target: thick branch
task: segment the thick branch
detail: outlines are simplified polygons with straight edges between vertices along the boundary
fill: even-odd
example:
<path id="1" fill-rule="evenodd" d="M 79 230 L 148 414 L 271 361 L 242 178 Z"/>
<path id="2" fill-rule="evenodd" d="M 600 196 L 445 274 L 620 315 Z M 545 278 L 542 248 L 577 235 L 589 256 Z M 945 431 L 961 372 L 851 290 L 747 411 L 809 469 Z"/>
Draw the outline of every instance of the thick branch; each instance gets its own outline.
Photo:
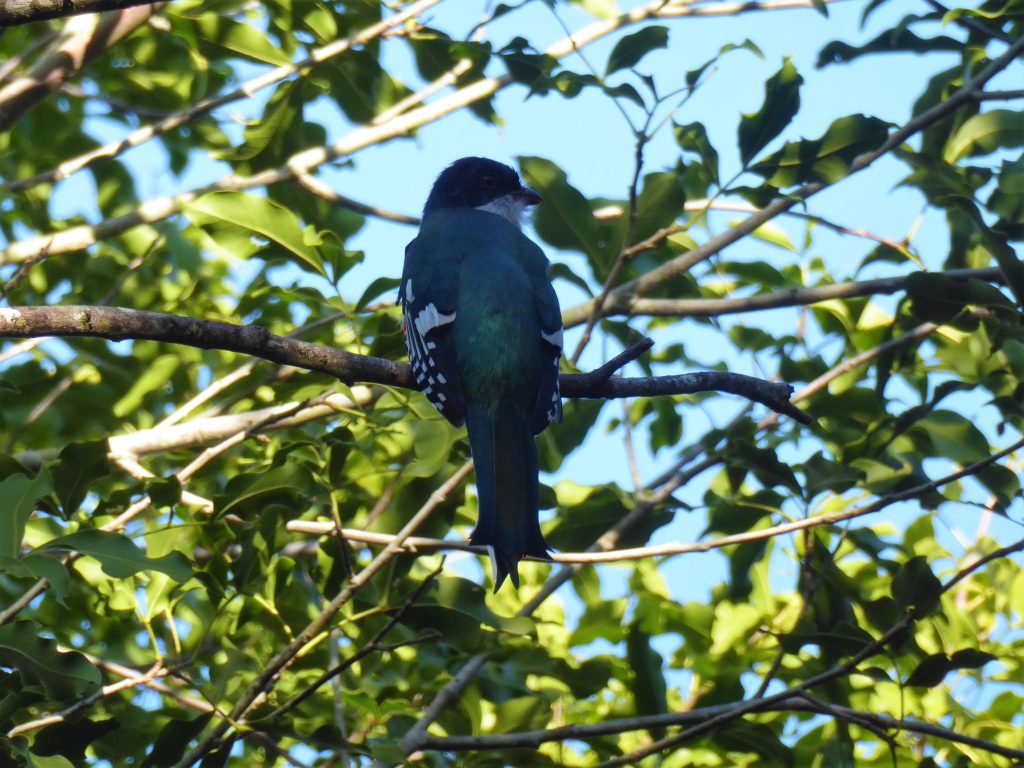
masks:
<path id="1" fill-rule="evenodd" d="M 275 335 L 258 326 L 246 326 L 129 309 L 97 306 L 0 307 L 0 337 L 21 338 L 45 336 L 102 338 L 110 340 L 147 339 L 247 354 L 274 362 L 326 374 L 348 383 L 360 381 L 418 389 L 408 364 L 345 352 L 329 347 Z M 598 374 L 563 374 L 561 378 L 562 392 L 566 397 L 589 398 L 610 398 L 690 394 L 706 391 L 724 391 L 743 396 L 805 423 L 811 419 L 788 402 L 792 389 L 789 385 L 764 381 L 739 374 L 704 372 L 661 377 L 609 378 L 612 370 L 600 370 Z"/>
<path id="2" fill-rule="evenodd" d="M 152 4 L 155 0 L 4 0 L 0 5 L 0 28 L 24 24 L 87 13 L 95 13 L 120 10 L 135 6 Z"/>

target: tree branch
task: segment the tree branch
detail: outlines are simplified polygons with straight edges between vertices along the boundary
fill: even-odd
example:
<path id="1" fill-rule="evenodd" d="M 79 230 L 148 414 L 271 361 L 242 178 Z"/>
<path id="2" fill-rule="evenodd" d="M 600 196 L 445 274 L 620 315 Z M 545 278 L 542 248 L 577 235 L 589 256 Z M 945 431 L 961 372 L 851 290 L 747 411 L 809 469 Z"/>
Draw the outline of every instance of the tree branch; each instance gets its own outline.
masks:
<path id="1" fill-rule="evenodd" d="M 720 716 L 727 715 L 737 708 L 737 704 L 721 704 L 681 712 L 613 719 L 591 724 L 562 726 L 557 728 L 494 735 L 441 737 L 429 735 L 424 738 L 421 748 L 444 752 L 481 751 L 530 748 L 535 748 L 545 743 L 584 739 L 646 729 L 698 725 Z M 1018 759 L 1024 757 L 1024 750 L 1015 749 L 921 721 L 901 719 L 810 699 L 797 690 L 790 694 L 756 711 L 763 712 L 809 712 L 826 714 L 837 718 L 874 726 L 884 731 L 892 730 L 914 732 L 937 737 L 950 742 L 976 747 L 995 754 Z"/>
<path id="2" fill-rule="evenodd" d="M 934 491 L 952 482 L 974 474 L 999 460 L 1024 447 L 1024 439 L 984 459 L 938 479 L 880 497 L 872 503 L 849 510 L 827 513 L 765 528 L 721 537 L 710 541 L 698 542 L 673 542 L 643 547 L 595 552 L 555 553 L 550 556 L 554 562 L 568 564 L 589 564 L 619 562 L 710 551 L 733 545 L 763 540 L 805 529 L 847 521 L 880 511 L 895 503 L 912 499 Z M 467 551 L 483 556 L 487 555 L 486 547 L 474 546 L 467 543 L 447 540 L 415 537 L 406 539 L 402 550 L 408 553 L 415 553 L 422 549 L 434 551 L 447 549 Z M 318 535 L 328 535 L 337 529 L 334 523 L 296 520 L 287 522 L 288 531 Z M 392 535 L 345 528 L 341 532 L 344 538 L 365 543 L 389 545 L 396 538 Z"/>
<path id="3" fill-rule="evenodd" d="M 89 13 L 96 13 L 121 10 L 135 6 L 152 4 L 158 0 L 5 0 L 0 6 L 0 28 L 14 26 Z"/>
<path id="4" fill-rule="evenodd" d="M 912 275 L 900 276 L 784 290 L 735 299 L 636 299 L 627 307 L 606 307 L 606 314 L 622 314 L 630 316 L 707 317 L 793 306 L 803 306 L 833 299 L 855 298 L 880 294 L 892 294 L 904 289 Z M 963 281 L 974 279 L 1001 283 L 1005 282 L 1005 276 L 999 267 L 978 269 L 957 269 L 941 272 L 944 276 Z"/>
<path id="5" fill-rule="evenodd" d="M 41 336 L 92 337 L 110 340 L 145 339 L 241 353 L 271 361 L 329 375 L 347 383 L 358 381 L 418 389 L 408 364 L 350 353 L 300 340 L 278 336 L 256 326 L 243 326 L 166 314 L 121 308 L 97 306 L 0 307 L 0 337 L 21 338 Z M 740 395 L 805 423 L 810 423 L 810 417 L 787 402 L 792 389 L 789 385 L 732 373 L 704 372 L 659 377 L 609 378 L 611 370 L 600 369 L 597 378 L 592 374 L 561 374 L 563 396 L 581 398 L 609 398 L 690 394 L 707 391 L 722 391 Z M 617 364 L 628 362 L 628 350 Z"/>

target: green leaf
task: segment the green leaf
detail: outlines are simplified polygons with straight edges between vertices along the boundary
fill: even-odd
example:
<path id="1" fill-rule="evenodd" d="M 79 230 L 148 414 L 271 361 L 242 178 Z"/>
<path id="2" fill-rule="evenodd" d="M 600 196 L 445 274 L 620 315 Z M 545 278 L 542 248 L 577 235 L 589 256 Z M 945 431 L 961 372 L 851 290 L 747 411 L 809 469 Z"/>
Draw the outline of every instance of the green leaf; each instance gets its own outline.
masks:
<path id="1" fill-rule="evenodd" d="M 794 758 L 792 750 L 782 743 L 775 731 L 762 723 L 749 723 L 741 721 L 727 724 L 710 732 L 709 739 L 725 750 L 756 754 L 763 760 L 762 764 L 787 768 L 794 766 Z"/>
<path id="2" fill-rule="evenodd" d="M 975 115 L 966 120 L 947 142 L 943 152 L 943 160 L 952 165 L 965 156 L 989 154 L 1000 148 L 1011 148 L 1024 146 L 1024 113 L 1003 109 L 997 109 Z"/>
<path id="3" fill-rule="evenodd" d="M 70 578 L 66 566 L 56 558 L 40 554 L 34 554 L 30 553 L 18 559 L 0 554 L 0 573 L 5 573 L 15 579 L 46 579 L 50 586 L 46 593 L 63 605 L 64 599 L 67 595 L 70 584 Z"/>
<path id="4" fill-rule="evenodd" d="M 860 115 L 853 115 L 836 119 L 819 139 L 785 143 L 784 148 L 751 166 L 751 171 L 765 178 L 768 183 L 777 188 L 781 188 L 812 181 L 832 183 L 846 176 L 854 159 L 859 155 L 877 149 L 887 138 L 890 124 L 877 118 Z"/>
<path id="5" fill-rule="evenodd" d="M 141 764 L 141 768 L 167 768 L 178 762 L 183 756 L 191 740 L 199 734 L 212 717 L 212 713 L 204 713 L 190 719 L 177 718 L 171 719 L 160 731 L 153 742 L 152 749 Z"/>
<path id="6" fill-rule="evenodd" d="M 729 445 L 724 455 L 727 464 L 740 466 L 753 472 L 761 483 L 768 487 L 772 487 L 780 484 L 799 494 L 800 490 L 799 483 L 789 465 L 779 459 L 775 451 L 770 448 L 762 448 L 744 440 L 734 440 Z"/>
<path id="7" fill-rule="evenodd" d="M 232 161 L 250 160 L 261 154 L 267 147 L 281 139 L 302 113 L 303 102 L 297 80 L 290 80 L 282 83 L 278 86 L 264 108 L 262 117 L 247 124 L 243 133 L 243 142 L 238 146 L 215 154 L 217 158 Z"/>
<path id="8" fill-rule="evenodd" d="M 755 238 L 771 244 L 788 251 L 795 253 L 797 249 L 792 242 L 786 232 L 780 225 L 773 221 L 769 221 L 755 229 L 750 235 Z M 734 222 L 732 226 L 740 222 Z"/>
<path id="9" fill-rule="evenodd" d="M 626 637 L 626 658 L 633 673 L 632 690 L 637 715 L 646 715 L 663 714 L 668 712 L 667 689 L 663 670 L 664 660 L 651 646 L 651 637 L 632 624 Z M 661 738 L 664 734 L 664 728 L 649 730 L 653 738 Z"/>
<path id="10" fill-rule="evenodd" d="M 989 448 L 988 441 L 972 420 L 958 413 L 948 410 L 941 409 L 933 411 L 917 421 L 914 426 L 915 431 L 920 429 L 928 436 L 935 454 L 949 458 L 962 465 L 967 465 L 989 457 Z"/>
<path id="11" fill-rule="evenodd" d="M 550 707 L 542 697 L 530 695 L 513 698 L 499 704 L 495 709 L 495 724 L 493 732 L 497 734 L 543 728 L 546 724 L 550 715 Z"/>
<path id="12" fill-rule="evenodd" d="M 533 636 L 536 631 L 533 620 L 525 617 L 502 617 L 491 611 L 484 602 L 484 589 L 474 582 L 458 577 L 442 576 L 435 579 L 434 583 L 417 603 L 404 612 L 402 622 L 419 630 L 435 630 L 455 647 L 467 652 L 472 652 L 480 648 L 488 633 L 481 631 L 481 624 L 503 633 L 514 635 Z"/>
<path id="13" fill-rule="evenodd" d="M 911 610 L 913 616 L 920 618 L 934 610 L 938 605 L 942 589 L 942 585 L 929 568 L 926 558 L 919 556 L 913 558 L 903 565 L 892 580 L 892 596 L 902 608 Z"/>
<path id="14" fill-rule="evenodd" d="M 98 479 L 110 474 L 110 467 L 107 455 L 109 448 L 109 442 L 105 439 L 93 442 L 68 444 L 61 450 L 58 462 L 53 468 L 55 490 L 61 503 L 66 518 L 78 510 L 88 491 Z"/>
<path id="15" fill-rule="evenodd" d="M 177 354 L 162 355 L 151 361 L 142 374 L 133 384 L 127 393 L 113 405 L 113 414 L 119 418 L 124 418 L 138 409 L 143 403 L 146 396 L 165 386 L 181 365 L 181 357 Z"/>
<path id="16" fill-rule="evenodd" d="M 968 306 L 975 305 L 1005 309 L 1009 312 L 1014 312 L 1013 303 L 997 289 L 990 284 L 974 280 L 964 281 L 954 279 L 940 273 L 912 273 L 906 279 L 906 287 L 914 316 L 939 323 L 947 322 L 958 316 Z"/>
<path id="17" fill-rule="evenodd" d="M 373 301 L 384 294 L 393 294 L 399 286 L 400 282 L 398 278 L 383 276 L 372 281 L 363 292 L 357 301 L 354 308 L 358 311 L 361 310 Z"/>
<path id="18" fill-rule="evenodd" d="M 668 43 L 668 28 L 663 26 L 654 25 L 645 27 L 634 33 L 625 36 L 617 41 L 609 57 L 605 72 L 606 76 L 623 69 L 630 69 L 636 66 L 644 56 L 652 50 L 666 48 Z"/>
<path id="19" fill-rule="evenodd" d="M 178 583 L 188 580 L 192 574 L 191 565 L 186 557 L 179 552 L 169 553 L 159 558 L 150 558 L 125 535 L 94 529 L 86 529 L 51 540 L 36 550 L 40 552 L 68 550 L 93 557 L 99 561 L 104 572 L 115 578 L 126 578 L 140 571 L 151 570 L 162 572 Z"/>
<path id="20" fill-rule="evenodd" d="M 688 124 L 673 124 L 673 130 L 677 144 L 683 152 L 693 153 L 699 158 L 701 169 L 706 178 L 709 185 L 719 185 L 719 156 L 709 140 L 704 126 L 700 123 L 690 123 Z"/>
<path id="21" fill-rule="evenodd" d="M 52 483 L 50 474 L 44 470 L 34 477 L 18 473 L 10 475 L 0 482 L 0 497 L 3 501 L 0 505 L 0 555 L 15 559 L 19 556 L 26 525 L 39 500 L 52 491 Z"/>
<path id="22" fill-rule="evenodd" d="M 460 432 L 451 426 L 443 417 L 416 420 L 411 426 L 413 437 L 413 450 L 415 459 L 408 464 L 407 471 L 411 477 L 432 477 L 447 463 L 451 454 L 451 447 L 460 438 Z"/>
<path id="23" fill-rule="evenodd" d="M 933 38 L 922 38 L 903 26 L 897 29 L 885 31 L 869 42 L 861 46 L 853 46 L 840 41 L 834 41 L 827 44 L 820 51 L 816 64 L 819 69 L 832 64 L 848 63 L 862 56 L 870 54 L 887 54 L 900 52 L 923 53 L 934 51 L 952 51 L 959 52 L 962 48 L 962 43 L 950 37 L 940 36 Z"/>
<path id="24" fill-rule="evenodd" d="M 746 167 L 752 158 L 769 143 L 782 132 L 796 114 L 800 105 L 799 89 L 803 81 L 788 56 L 779 71 L 766 81 L 764 103 L 758 112 L 743 115 L 739 127 L 739 147 L 742 164 Z"/>
<path id="25" fill-rule="evenodd" d="M 216 497 L 215 501 L 218 517 L 229 513 L 243 515 L 249 509 L 266 509 L 271 502 L 280 499 L 290 501 L 299 496 L 310 486 L 309 472 L 303 465 L 291 462 L 267 471 L 258 473 L 245 473 L 232 478 L 225 489 L 225 493 Z"/>
<path id="26" fill-rule="evenodd" d="M 37 733 L 32 746 L 33 753 L 42 756 L 60 755 L 77 764 L 81 764 L 85 759 L 85 751 L 91 743 L 119 728 L 121 723 L 112 718 L 103 720 L 91 720 L 87 718 L 71 719 L 46 727 Z"/>
<path id="27" fill-rule="evenodd" d="M 146 492 L 149 496 L 154 507 L 158 509 L 177 506 L 181 501 L 182 487 L 180 480 L 176 476 L 172 475 L 167 477 L 150 479 L 145 482 Z"/>
<path id="28" fill-rule="evenodd" d="M 975 669 L 983 667 L 987 663 L 1000 660 L 992 654 L 972 648 L 967 648 L 956 651 L 951 655 L 950 660 L 955 669 Z"/>
<path id="29" fill-rule="evenodd" d="M 519 157 L 518 161 L 524 178 L 528 184 L 544 197 L 544 202 L 538 206 L 534 220 L 534 225 L 537 232 L 545 241 L 558 248 L 574 249 L 582 252 L 593 259 L 600 255 L 596 224 L 588 201 L 579 191 L 568 183 L 565 173 L 552 162 L 538 157 Z"/>
<path id="30" fill-rule="evenodd" d="M 42 693 L 50 701 L 64 701 L 97 689 L 102 681 L 100 671 L 90 663 L 82 654 L 75 652 L 62 653 L 57 651 L 57 644 L 54 640 L 38 636 L 39 626 L 34 622 L 22 620 L 0 626 L 0 665 L 11 667 L 20 678 L 23 686 L 30 690 Z"/>
<path id="31" fill-rule="evenodd" d="M 228 224 L 267 239 L 279 246 L 299 264 L 310 268 L 322 277 L 327 277 L 320 255 L 315 247 L 309 245 L 302 226 L 296 215 L 282 206 L 270 200 L 241 192 L 219 191 L 207 194 L 185 205 L 185 210 L 190 219 L 198 226 L 202 227 L 213 222 Z"/>
<path id="32" fill-rule="evenodd" d="M 949 658 L 944 654 L 934 654 L 928 656 L 921 661 L 905 682 L 907 686 L 934 687 L 942 682 L 946 674 L 954 668 Z"/>
<path id="33" fill-rule="evenodd" d="M 644 177 L 641 191 L 637 199 L 637 215 L 633 235 L 634 242 L 638 242 L 673 223 L 683 213 L 686 197 L 678 175 L 670 172 L 649 173 Z"/>
<path id="34" fill-rule="evenodd" d="M 997 186 L 987 202 L 987 207 L 999 215 L 1000 220 L 993 228 L 1005 232 L 1014 239 L 1024 239 L 1024 158 L 1016 160 L 1004 160 L 999 171 Z"/>
<path id="35" fill-rule="evenodd" d="M 256 62 L 278 66 L 291 63 L 289 59 L 259 28 L 248 22 L 240 22 L 211 11 L 200 15 L 195 22 L 204 35 L 205 39 L 226 50 Z"/>

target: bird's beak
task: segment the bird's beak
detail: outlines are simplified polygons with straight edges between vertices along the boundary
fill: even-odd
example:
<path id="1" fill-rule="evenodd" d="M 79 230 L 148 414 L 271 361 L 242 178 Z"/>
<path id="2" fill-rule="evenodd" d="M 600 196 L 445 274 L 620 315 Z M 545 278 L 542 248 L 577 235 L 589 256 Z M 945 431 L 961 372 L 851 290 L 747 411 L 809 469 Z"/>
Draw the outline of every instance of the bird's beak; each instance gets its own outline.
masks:
<path id="1" fill-rule="evenodd" d="M 515 195 L 527 205 L 535 205 L 543 202 L 543 198 L 535 191 L 528 187 L 522 186 Z"/>

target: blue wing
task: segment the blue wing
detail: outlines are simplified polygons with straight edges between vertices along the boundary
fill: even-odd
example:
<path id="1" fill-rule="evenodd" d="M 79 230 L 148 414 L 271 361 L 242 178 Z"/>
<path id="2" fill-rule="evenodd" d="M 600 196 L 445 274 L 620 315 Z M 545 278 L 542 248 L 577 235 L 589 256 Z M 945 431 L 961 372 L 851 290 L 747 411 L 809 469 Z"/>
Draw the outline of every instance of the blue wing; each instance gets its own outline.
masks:
<path id="1" fill-rule="evenodd" d="M 455 320 L 458 295 L 458 271 L 444 269 L 445 264 L 418 259 L 416 255 L 417 241 L 413 240 L 406 248 L 405 266 L 398 296 L 399 303 L 402 308 L 407 351 L 416 381 L 430 402 L 456 427 L 463 423 L 466 410 L 453 347 L 449 334 Z"/>
<path id="2" fill-rule="evenodd" d="M 563 348 L 563 329 L 561 319 L 561 313 L 556 294 L 545 273 L 539 279 L 533 276 L 534 292 L 542 333 L 542 352 L 544 356 L 536 401 L 532 413 L 531 424 L 534 434 L 538 434 L 553 422 L 560 423 L 562 419 L 562 405 L 559 387 L 559 362 Z"/>

